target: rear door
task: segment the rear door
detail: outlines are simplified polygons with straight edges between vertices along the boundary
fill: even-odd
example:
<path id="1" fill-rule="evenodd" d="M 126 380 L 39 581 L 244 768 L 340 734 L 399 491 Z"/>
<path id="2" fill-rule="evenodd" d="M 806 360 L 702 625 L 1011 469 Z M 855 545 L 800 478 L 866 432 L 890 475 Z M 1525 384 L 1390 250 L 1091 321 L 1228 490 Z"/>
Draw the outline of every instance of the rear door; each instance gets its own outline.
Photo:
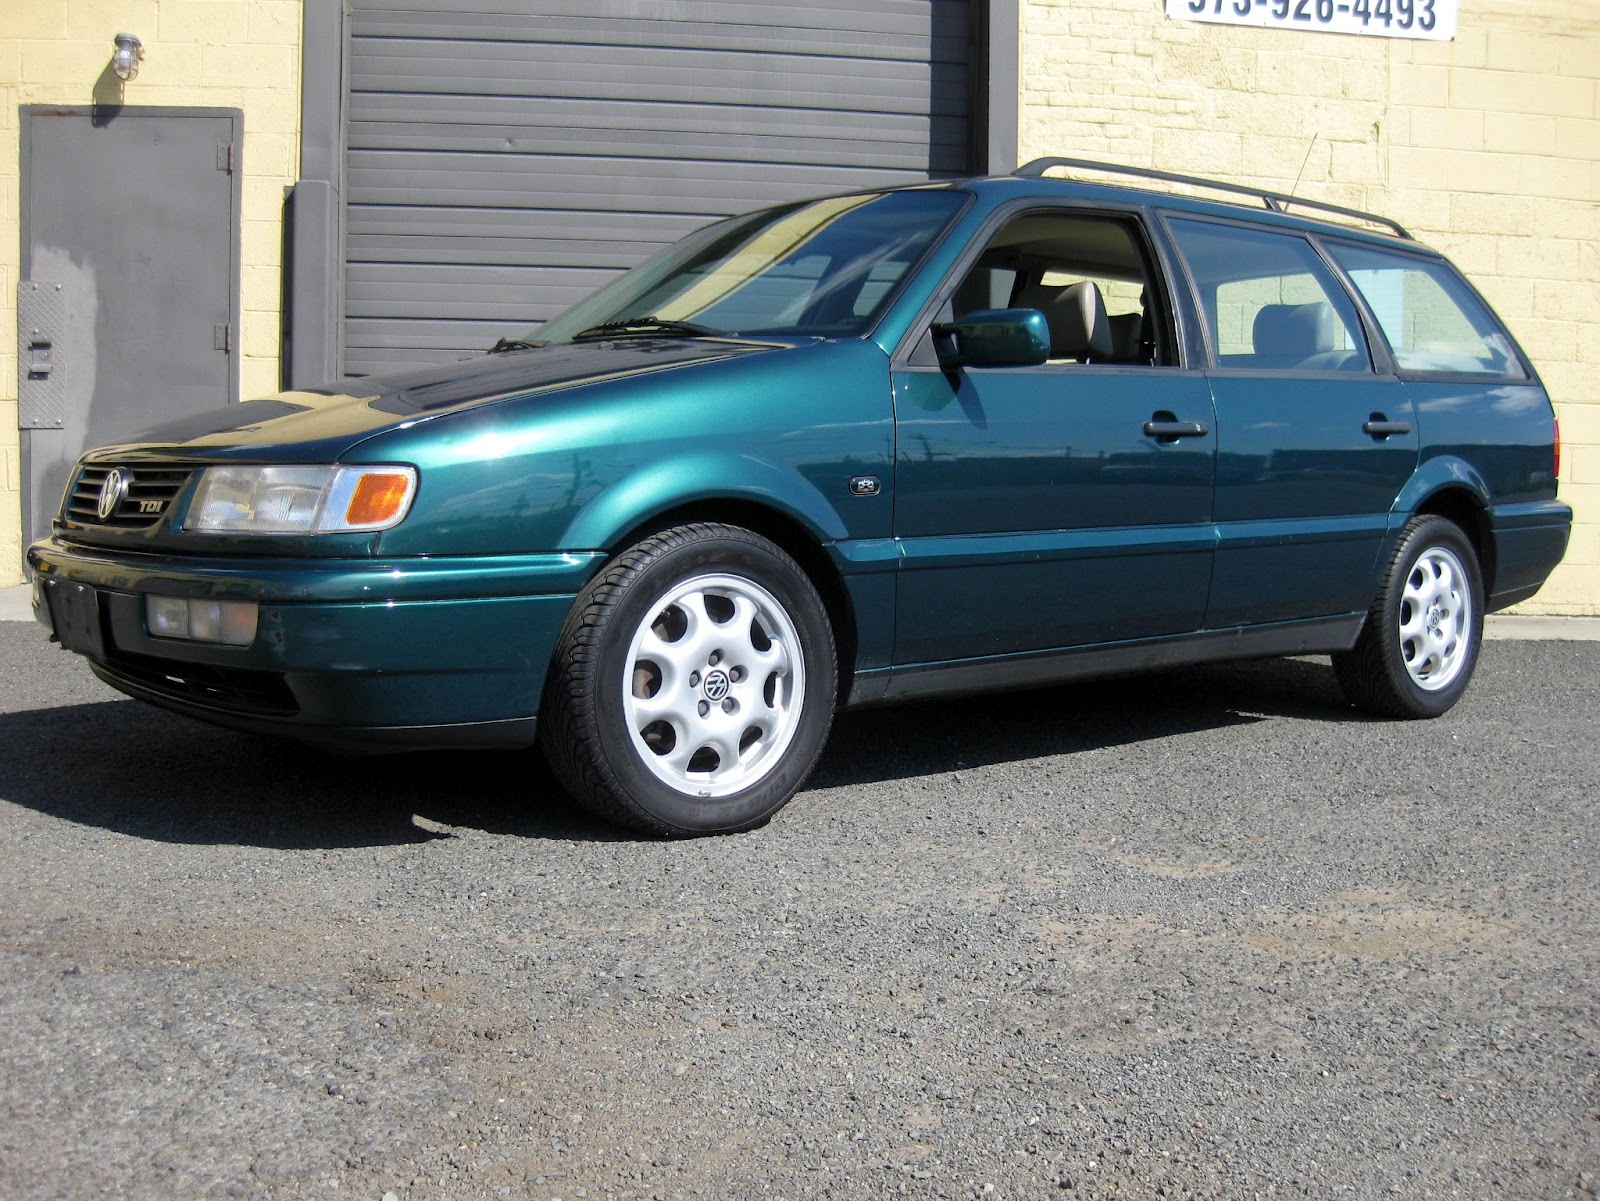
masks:
<path id="1" fill-rule="evenodd" d="M 1394 502 L 1418 464 L 1418 436 L 1411 398 L 1390 369 L 1378 373 L 1357 308 L 1309 240 L 1299 234 L 1185 217 L 1168 223 L 1191 277 L 1214 362 L 1209 378 L 1216 411 L 1218 459 L 1215 517 L 1219 539 L 1205 626 L 1213 629 L 1335 616 L 1368 609 Z"/>

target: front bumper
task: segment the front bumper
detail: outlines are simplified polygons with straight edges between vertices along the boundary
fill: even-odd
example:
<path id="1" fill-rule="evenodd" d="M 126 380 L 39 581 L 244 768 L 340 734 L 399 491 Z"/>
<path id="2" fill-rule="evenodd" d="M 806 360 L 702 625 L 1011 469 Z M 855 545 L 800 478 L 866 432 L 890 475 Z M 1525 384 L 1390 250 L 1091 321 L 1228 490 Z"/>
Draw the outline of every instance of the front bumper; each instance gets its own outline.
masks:
<path id="1" fill-rule="evenodd" d="M 358 561 L 180 557 L 102 552 L 53 539 L 30 547 L 37 615 L 70 648 L 85 654 L 97 676 L 131 696 L 217 724 L 348 749 L 404 749 L 468 745 L 525 745 L 531 741 L 546 669 L 573 599 L 603 558 L 597 553 Z M 149 594 L 253 602 L 260 607 L 255 640 L 242 648 L 152 636 L 146 626 L 144 597 Z"/>

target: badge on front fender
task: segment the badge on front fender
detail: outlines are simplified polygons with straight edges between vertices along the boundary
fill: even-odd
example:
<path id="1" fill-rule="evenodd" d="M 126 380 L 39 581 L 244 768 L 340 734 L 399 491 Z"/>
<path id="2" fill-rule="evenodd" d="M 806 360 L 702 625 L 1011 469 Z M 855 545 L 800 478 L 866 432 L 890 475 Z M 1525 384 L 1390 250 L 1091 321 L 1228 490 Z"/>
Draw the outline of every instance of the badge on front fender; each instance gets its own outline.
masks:
<path id="1" fill-rule="evenodd" d="M 881 491 L 881 482 L 878 477 L 870 476 L 854 476 L 849 482 L 848 488 L 851 495 L 858 497 L 869 497 L 878 495 Z"/>

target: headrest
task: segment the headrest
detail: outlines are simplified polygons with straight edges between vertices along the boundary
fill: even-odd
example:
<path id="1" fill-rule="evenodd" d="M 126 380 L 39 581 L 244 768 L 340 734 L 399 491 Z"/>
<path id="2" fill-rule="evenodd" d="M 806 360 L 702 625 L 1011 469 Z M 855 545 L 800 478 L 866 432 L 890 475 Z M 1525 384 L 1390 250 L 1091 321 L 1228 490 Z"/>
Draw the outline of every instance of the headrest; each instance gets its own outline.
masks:
<path id="1" fill-rule="evenodd" d="M 1334 350 L 1336 334 L 1336 319 L 1332 307 L 1323 301 L 1297 305 L 1283 304 L 1265 305 L 1255 316 L 1252 331 L 1252 344 L 1256 355 L 1288 360 L 1299 360 Z"/>
<path id="2" fill-rule="evenodd" d="M 1143 313 L 1131 312 L 1108 317 L 1108 323 L 1112 337 L 1114 357 L 1119 361 L 1135 362 L 1141 358 L 1144 317 Z"/>
<path id="3" fill-rule="evenodd" d="M 1113 355 L 1114 343 L 1102 296 L 1094 281 L 1083 281 L 1057 289 L 1037 286 L 1026 291 L 1017 301 L 1021 306 L 1037 308 L 1044 314 L 1051 337 L 1051 358 L 1069 358 L 1092 362 L 1108 359 Z"/>

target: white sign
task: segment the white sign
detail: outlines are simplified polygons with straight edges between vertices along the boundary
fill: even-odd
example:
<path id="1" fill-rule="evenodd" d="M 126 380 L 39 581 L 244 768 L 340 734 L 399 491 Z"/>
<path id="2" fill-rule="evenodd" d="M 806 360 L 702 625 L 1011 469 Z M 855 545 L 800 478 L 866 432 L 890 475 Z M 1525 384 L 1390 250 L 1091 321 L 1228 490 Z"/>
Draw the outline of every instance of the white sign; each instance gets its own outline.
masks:
<path id="1" fill-rule="evenodd" d="M 1397 38 L 1452 40 L 1456 33 L 1458 0 L 1166 0 L 1166 14 L 1170 19 Z"/>

